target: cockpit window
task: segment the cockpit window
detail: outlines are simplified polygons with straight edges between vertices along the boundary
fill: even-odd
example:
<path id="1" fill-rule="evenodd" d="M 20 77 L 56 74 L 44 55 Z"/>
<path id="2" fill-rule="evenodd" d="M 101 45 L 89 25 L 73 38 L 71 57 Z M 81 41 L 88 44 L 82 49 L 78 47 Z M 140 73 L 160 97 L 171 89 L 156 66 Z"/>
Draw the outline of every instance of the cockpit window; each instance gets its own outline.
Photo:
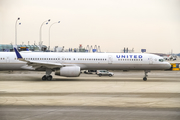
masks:
<path id="1" fill-rule="evenodd" d="M 159 59 L 160 62 L 164 62 L 164 59 Z"/>

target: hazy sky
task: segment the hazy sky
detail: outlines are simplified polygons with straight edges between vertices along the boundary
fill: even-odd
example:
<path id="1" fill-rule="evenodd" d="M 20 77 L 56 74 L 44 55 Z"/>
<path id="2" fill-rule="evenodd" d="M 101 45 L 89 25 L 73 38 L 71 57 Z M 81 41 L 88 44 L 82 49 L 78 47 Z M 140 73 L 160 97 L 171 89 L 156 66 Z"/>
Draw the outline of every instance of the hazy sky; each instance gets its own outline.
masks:
<path id="1" fill-rule="evenodd" d="M 51 19 L 50 23 L 47 25 L 43 25 L 42 30 L 42 36 L 43 44 L 48 45 L 49 35 L 49 27 L 51 24 L 60 20 L 61 24 L 54 24 L 51 28 L 51 48 L 56 45 L 61 46 L 76 48 L 81 44 L 85 47 L 88 45 L 100 45 L 103 52 L 120 52 L 124 47 L 128 47 L 129 49 L 134 48 L 136 52 L 140 52 L 141 48 L 147 49 L 147 52 L 158 52 L 169 53 L 172 48 L 174 53 L 180 53 L 180 0 L 0 0 L 0 44 L 8 44 L 12 42 L 15 43 L 15 22 L 19 16 L 22 24 L 17 28 L 18 34 L 18 44 L 22 44 L 23 41 L 26 45 L 30 40 L 30 44 L 34 44 L 35 40 L 37 45 L 39 41 L 39 33 L 41 24 L 46 20 Z"/>

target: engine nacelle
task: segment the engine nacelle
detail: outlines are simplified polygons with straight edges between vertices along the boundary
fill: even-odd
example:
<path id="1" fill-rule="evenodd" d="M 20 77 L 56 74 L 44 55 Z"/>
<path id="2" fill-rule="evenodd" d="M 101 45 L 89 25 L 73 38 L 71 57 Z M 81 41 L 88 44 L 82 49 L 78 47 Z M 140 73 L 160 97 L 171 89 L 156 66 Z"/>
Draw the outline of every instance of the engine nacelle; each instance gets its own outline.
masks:
<path id="1" fill-rule="evenodd" d="M 78 77 L 80 74 L 80 67 L 76 66 L 71 66 L 69 67 L 61 67 L 60 70 L 56 70 L 55 73 L 55 75 L 69 77 Z"/>

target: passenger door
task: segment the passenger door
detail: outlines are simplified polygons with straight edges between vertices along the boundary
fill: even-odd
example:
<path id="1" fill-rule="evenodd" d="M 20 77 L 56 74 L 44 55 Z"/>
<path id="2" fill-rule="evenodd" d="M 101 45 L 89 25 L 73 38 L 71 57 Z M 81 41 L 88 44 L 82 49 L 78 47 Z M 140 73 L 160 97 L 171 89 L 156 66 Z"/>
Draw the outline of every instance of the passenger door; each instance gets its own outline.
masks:
<path id="1" fill-rule="evenodd" d="M 113 60 L 112 55 L 108 55 L 108 64 L 112 64 Z"/>
<path id="2" fill-rule="evenodd" d="M 149 64 L 153 64 L 153 57 L 151 55 L 149 58 Z"/>

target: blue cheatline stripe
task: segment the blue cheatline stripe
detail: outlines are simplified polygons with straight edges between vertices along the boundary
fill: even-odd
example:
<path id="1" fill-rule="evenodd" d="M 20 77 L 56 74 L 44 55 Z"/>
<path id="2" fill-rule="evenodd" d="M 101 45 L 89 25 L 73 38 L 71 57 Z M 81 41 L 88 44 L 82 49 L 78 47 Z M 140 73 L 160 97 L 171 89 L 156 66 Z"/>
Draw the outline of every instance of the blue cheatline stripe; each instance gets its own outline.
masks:
<path id="1" fill-rule="evenodd" d="M 16 48 L 14 48 L 17 58 L 22 58 L 22 57 L 19 52 L 18 52 Z"/>

